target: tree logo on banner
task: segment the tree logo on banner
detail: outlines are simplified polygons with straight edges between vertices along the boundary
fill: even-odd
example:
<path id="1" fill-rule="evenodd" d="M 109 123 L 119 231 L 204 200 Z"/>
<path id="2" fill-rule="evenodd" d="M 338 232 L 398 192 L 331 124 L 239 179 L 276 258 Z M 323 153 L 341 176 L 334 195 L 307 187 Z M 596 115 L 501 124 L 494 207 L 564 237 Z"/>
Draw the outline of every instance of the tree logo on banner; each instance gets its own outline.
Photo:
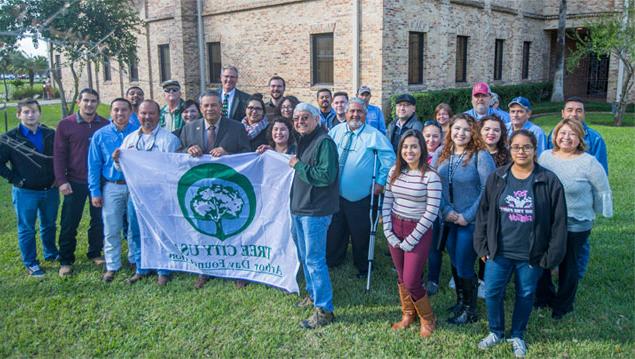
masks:
<path id="1" fill-rule="evenodd" d="M 180 208 L 187 221 L 199 232 L 216 238 L 222 241 L 245 230 L 254 219 L 256 207 L 256 199 L 253 187 L 249 180 L 229 166 L 221 164 L 209 163 L 193 167 L 184 174 L 179 180 L 177 192 Z"/>

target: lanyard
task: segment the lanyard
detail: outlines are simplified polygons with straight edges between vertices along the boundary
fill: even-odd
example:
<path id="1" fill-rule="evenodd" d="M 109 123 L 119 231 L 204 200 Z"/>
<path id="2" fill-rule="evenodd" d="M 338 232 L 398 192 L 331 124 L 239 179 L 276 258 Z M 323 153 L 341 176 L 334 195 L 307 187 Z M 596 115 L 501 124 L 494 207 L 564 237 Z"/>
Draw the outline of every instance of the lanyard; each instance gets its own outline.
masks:
<path id="1" fill-rule="evenodd" d="M 141 151 L 150 151 L 154 148 L 158 131 L 155 131 L 150 137 L 151 141 L 149 142 L 150 146 L 148 148 L 148 144 L 146 144 L 144 139 L 142 138 L 144 137 L 142 133 L 139 134 L 136 142 L 135 145 L 136 150 Z"/>
<path id="2" fill-rule="evenodd" d="M 454 154 L 451 154 L 448 166 L 448 172 L 449 192 L 450 202 L 453 203 L 453 178 L 456 172 L 456 171 L 461 164 L 463 160 L 464 154 L 465 156 L 465 150 L 458 158 L 458 159 L 455 164 L 454 158 Z"/>

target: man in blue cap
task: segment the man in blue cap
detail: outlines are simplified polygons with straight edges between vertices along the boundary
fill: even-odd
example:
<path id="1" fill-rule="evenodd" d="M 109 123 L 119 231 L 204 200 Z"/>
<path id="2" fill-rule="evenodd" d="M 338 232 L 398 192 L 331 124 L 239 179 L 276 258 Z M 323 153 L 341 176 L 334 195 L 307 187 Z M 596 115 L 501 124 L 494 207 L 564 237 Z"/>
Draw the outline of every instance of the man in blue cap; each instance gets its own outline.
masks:
<path id="1" fill-rule="evenodd" d="M 536 156 L 539 157 L 542 152 L 546 149 L 546 137 L 544 131 L 538 126 L 529 121 L 532 111 L 532 107 L 531 103 L 527 98 L 518 96 L 514 98 L 508 105 L 510 118 L 510 122 L 506 124 L 508 134 L 510 138 L 514 131 L 517 131 L 521 129 L 525 129 L 530 131 L 536 136 L 537 142 Z"/>

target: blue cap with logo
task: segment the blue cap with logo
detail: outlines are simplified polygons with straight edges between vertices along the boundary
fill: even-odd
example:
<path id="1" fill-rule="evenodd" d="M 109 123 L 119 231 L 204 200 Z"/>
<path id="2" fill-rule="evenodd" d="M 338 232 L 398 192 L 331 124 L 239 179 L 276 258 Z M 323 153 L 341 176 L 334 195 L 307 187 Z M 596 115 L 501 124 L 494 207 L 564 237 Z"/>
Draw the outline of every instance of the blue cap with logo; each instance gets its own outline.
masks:
<path id="1" fill-rule="evenodd" d="M 512 101 L 508 104 L 508 108 L 515 104 L 516 104 L 522 107 L 527 111 L 531 111 L 532 109 L 532 105 L 530 101 L 526 98 L 521 96 L 512 99 Z"/>

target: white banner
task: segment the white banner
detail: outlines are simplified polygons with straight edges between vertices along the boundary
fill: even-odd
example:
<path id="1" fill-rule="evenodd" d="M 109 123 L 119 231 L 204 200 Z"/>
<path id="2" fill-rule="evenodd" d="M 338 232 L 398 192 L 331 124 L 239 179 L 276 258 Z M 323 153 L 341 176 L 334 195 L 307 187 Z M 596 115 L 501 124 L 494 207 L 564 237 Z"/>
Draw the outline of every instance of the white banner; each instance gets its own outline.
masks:
<path id="1" fill-rule="evenodd" d="M 292 239 L 289 203 L 289 196 L 293 173 L 285 156 L 269 151 L 261 155 L 253 153 L 214 158 L 207 156 L 196 158 L 183 154 L 123 150 L 120 162 L 135 205 L 141 234 L 141 268 L 161 269 L 192 272 L 220 277 L 250 280 L 278 287 L 290 292 L 299 292 L 296 276 L 299 266 L 295 244 Z"/>

